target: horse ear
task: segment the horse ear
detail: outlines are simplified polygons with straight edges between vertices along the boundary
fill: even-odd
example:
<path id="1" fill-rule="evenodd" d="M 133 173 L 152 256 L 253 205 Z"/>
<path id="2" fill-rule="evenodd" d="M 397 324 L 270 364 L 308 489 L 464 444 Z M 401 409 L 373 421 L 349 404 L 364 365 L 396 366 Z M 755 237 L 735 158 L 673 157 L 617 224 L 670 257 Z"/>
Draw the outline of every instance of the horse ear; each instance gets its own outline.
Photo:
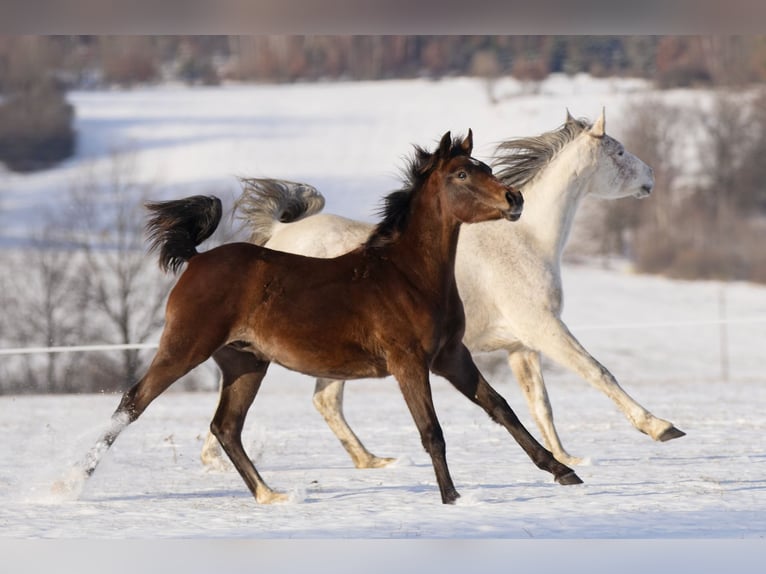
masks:
<path id="1" fill-rule="evenodd" d="M 470 156 L 472 152 L 473 146 L 473 141 L 472 130 L 469 128 L 466 138 L 462 141 L 460 146 L 464 153 Z"/>
<path id="2" fill-rule="evenodd" d="M 599 117 L 596 121 L 591 128 L 589 133 L 594 137 L 601 138 L 605 135 L 605 111 L 602 106 L 602 111 Z"/>
<path id="3" fill-rule="evenodd" d="M 575 122 L 576 121 L 574 117 L 571 114 L 568 108 L 566 108 L 566 117 L 565 124 L 570 124 Z"/>
<path id="4" fill-rule="evenodd" d="M 437 153 L 438 157 L 443 158 L 448 158 L 449 154 L 452 144 L 451 132 L 449 131 L 442 136 Z"/>

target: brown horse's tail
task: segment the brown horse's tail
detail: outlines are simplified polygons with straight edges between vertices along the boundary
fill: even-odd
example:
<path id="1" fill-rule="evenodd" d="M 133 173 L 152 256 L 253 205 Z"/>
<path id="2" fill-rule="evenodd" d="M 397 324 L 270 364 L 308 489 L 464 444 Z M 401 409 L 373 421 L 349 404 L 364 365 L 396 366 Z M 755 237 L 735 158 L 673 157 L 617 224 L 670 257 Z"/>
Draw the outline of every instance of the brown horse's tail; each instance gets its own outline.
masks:
<path id="1" fill-rule="evenodd" d="M 145 206 L 151 214 L 146 225 L 146 233 L 150 243 L 149 252 L 159 250 L 159 266 L 165 271 L 177 272 L 182 265 L 197 254 L 196 246 L 212 235 L 221 220 L 222 214 L 221 200 L 214 196 L 204 196 L 198 195 L 183 199 L 160 202 L 147 202 Z"/>
<path id="2" fill-rule="evenodd" d="M 320 192 L 312 186 L 307 184 L 275 179 L 240 178 L 243 188 L 242 194 L 235 204 L 235 210 L 239 212 L 240 219 L 244 220 L 251 230 L 250 242 L 263 246 L 271 237 L 275 222 L 289 223 L 317 213 L 323 209 L 325 201 Z"/>

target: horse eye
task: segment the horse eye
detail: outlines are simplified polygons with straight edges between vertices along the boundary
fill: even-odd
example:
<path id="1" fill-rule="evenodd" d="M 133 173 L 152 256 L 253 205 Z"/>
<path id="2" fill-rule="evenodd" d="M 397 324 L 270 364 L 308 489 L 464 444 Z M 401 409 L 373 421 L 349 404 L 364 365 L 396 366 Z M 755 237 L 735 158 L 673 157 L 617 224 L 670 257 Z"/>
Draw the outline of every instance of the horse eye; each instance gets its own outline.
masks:
<path id="1" fill-rule="evenodd" d="M 618 156 L 623 156 L 624 154 L 624 150 L 622 149 L 621 148 L 618 152 Z"/>
<path id="2" fill-rule="evenodd" d="M 457 175 L 459 179 L 466 179 L 467 177 L 467 172 L 465 171 L 460 171 Z"/>

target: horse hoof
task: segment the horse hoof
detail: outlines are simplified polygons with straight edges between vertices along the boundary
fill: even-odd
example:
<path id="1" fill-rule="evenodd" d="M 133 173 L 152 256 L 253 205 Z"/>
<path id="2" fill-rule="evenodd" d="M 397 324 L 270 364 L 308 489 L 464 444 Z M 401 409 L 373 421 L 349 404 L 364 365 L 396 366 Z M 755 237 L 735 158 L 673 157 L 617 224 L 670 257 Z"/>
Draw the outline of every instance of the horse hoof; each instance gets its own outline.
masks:
<path id="1" fill-rule="evenodd" d="M 674 439 L 682 437 L 686 435 L 686 433 L 680 430 L 673 426 L 672 426 L 666 430 L 659 436 L 657 440 L 661 442 L 665 442 Z"/>
<path id="2" fill-rule="evenodd" d="M 460 499 L 460 495 L 457 491 L 453 491 L 442 496 L 442 500 L 443 504 L 449 504 L 454 505 L 459 497 Z"/>
<path id="3" fill-rule="evenodd" d="M 583 482 L 576 474 L 574 471 L 572 471 L 564 475 L 556 478 L 556 482 L 563 485 L 571 485 L 582 484 Z"/>
<path id="4" fill-rule="evenodd" d="M 363 461 L 359 461 L 355 463 L 356 468 L 361 469 L 366 469 L 383 468 L 388 466 L 397 461 L 397 458 L 382 457 L 372 456 L 371 458 Z"/>
<path id="5" fill-rule="evenodd" d="M 271 490 L 265 490 L 267 491 L 259 492 L 256 496 L 256 501 L 260 504 L 278 504 L 290 502 L 291 498 L 289 494 L 275 491 Z"/>
<path id="6" fill-rule="evenodd" d="M 567 466 L 590 465 L 590 459 L 588 458 L 573 456 L 566 453 L 554 454 L 554 458 L 561 463 Z"/>

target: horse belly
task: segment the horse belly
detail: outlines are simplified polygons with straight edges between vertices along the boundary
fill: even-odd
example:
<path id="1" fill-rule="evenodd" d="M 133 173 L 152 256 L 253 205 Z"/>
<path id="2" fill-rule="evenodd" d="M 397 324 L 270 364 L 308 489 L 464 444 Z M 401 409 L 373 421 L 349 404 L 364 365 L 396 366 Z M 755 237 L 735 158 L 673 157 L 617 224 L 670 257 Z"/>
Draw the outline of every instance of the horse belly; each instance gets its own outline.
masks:
<path id="1" fill-rule="evenodd" d="M 239 274 L 246 277 L 244 294 L 237 319 L 229 338 L 244 343 L 260 356 L 295 371 L 319 377 L 351 379 L 387 376 L 387 364 L 376 338 L 380 302 L 373 296 L 356 260 L 334 260 L 310 258 L 264 250 L 266 256 L 252 262 Z"/>
<path id="2" fill-rule="evenodd" d="M 362 348 L 359 344 L 339 341 L 328 338 L 320 339 L 299 339 L 276 337 L 266 345 L 268 349 L 264 353 L 273 361 L 291 370 L 316 377 L 338 379 L 381 378 L 388 375 L 385 358 Z"/>

